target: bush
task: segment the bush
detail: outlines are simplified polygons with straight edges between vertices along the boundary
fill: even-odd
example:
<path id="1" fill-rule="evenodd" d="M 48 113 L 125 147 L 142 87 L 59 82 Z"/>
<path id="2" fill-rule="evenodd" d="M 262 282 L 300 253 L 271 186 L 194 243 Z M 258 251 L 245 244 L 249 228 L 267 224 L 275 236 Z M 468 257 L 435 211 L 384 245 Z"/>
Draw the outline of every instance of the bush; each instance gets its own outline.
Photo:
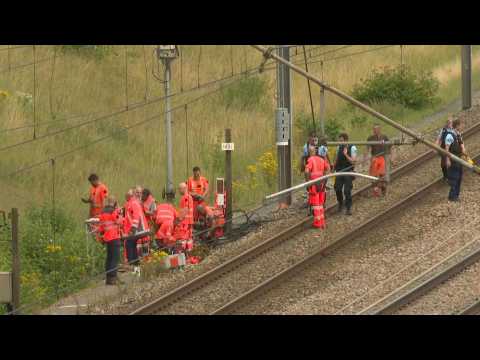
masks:
<path id="1" fill-rule="evenodd" d="M 333 117 L 329 119 L 326 119 L 325 124 L 325 134 L 328 140 L 332 141 L 336 141 L 336 140 L 343 129 L 339 122 L 336 118 Z"/>
<path id="2" fill-rule="evenodd" d="M 420 71 L 416 74 L 407 66 L 399 67 L 393 68 L 385 67 L 378 70 L 374 70 L 368 79 L 362 79 L 360 84 L 356 85 L 352 93 L 353 97 L 368 104 L 382 103 L 399 104 L 408 108 L 417 110 L 436 103 L 438 99 L 436 95 L 439 88 L 439 81 L 433 77 L 432 72 Z"/>
<path id="3" fill-rule="evenodd" d="M 247 77 L 227 87 L 222 93 L 222 100 L 226 108 L 234 108 L 241 111 L 246 110 L 252 110 L 263 105 L 263 101 L 267 90 L 267 86 L 266 81 L 257 77 Z"/>
<path id="4" fill-rule="evenodd" d="M 294 120 L 294 125 L 300 133 L 302 138 L 307 139 L 310 133 L 314 131 L 318 131 L 316 128 L 320 125 L 318 124 L 313 124 L 311 115 L 308 114 L 302 111 L 299 111 Z"/>

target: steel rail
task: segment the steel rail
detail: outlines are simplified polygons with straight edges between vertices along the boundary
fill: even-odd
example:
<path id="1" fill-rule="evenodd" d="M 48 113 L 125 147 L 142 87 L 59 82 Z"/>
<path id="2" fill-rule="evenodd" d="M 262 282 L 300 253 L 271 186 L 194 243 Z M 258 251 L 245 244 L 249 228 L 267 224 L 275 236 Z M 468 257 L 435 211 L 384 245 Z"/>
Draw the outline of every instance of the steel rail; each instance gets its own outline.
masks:
<path id="1" fill-rule="evenodd" d="M 450 260 L 452 256 L 449 257 L 425 272 L 395 290 L 383 298 L 359 312 L 358 315 L 364 315 L 368 314 L 375 315 L 386 315 L 391 314 L 415 300 L 426 294 L 444 282 L 480 260 L 480 248 L 478 248 L 444 270 L 428 278 L 399 297 L 395 297 L 404 289 L 416 282 L 421 278 L 425 276 L 428 272 L 432 272 L 433 269 Z M 391 300 L 376 310 L 370 311 L 390 298 Z M 459 250 L 464 250 L 463 248 Z"/>
<path id="2" fill-rule="evenodd" d="M 130 313 L 130 315 L 142 315 L 153 314 L 162 310 L 189 294 L 200 289 L 224 275 L 229 273 L 241 265 L 250 261 L 261 255 L 272 248 L 295 236 L 311 226 L 312 217 L 309 217 L 284 230 L 278 234 L 251 248 L 246 250 L 228 261 L 196 277 L 184 284 L 172 290 L 166 294 Z M 437 152 L 433 150 L 429 150 L 410 161 L 393 170 L 391 174 L 392 180 L 399 178 L 413 169 L 437 156 Z M 465 139 L 474 134 L 480 131 L 480 121 L 465 131 L 463 135 Z M 370 189 L 373 184 L 367 184 L 352 193 L 352 198 L 356 198 Z M 337 205 L 334 203 L 326 208 L 326 215 L 333 214 L 336 210 Z M 364 227 L 363 231 L 367 230 L 365 223 L 358 228 Z M 413 194 L 408 197 L 410 200 L 414 198 Z"/>
<path id="3" fill-rule="evenodd" d="M 449 152 L 432 142 L 427 140 L 420 134 L 418 134 L 414 131 L 399 124 L 393 120 L 354 98 L 342 91 L 334 87 L 327 84 L 323 81 L 309 73 L 305 71 L 301 68 L 277 55 L 262 46 L 256 45 L 251 45 L 252 47 L 261 52 L 265 58 L 271 58 L 287 66 L 291 69 L 320 86 L 322 88 L 329 91 L 334 94 L 382 121 L 402 132 L 421 142 L 445 156 L 480 175 L 480 167 L 471 164 L 459 157 Z"/>
<path id="4" fill-rule="evenodd" d="M 262 283 L 243 294 L 211 313 L 211 315 L 221 315 L 232 314 L 244 307 L 265 293 L 291 278 L 300 272 L 317 263 L 331 253 L 346 244 L 356 240 L 374 226 L 387 220 L 400 211 L 405 208 L 411 206 L 412 202 L 417 201 L 426 196 L 429 191 L 443 182 L 443 176 L 439 178 L 428 184 L 374 217 L 367 220 L 357 227 L 348 233 L 339 237 L 326 247 L 319 249 L 312 254 L 266 280 Z M 476 253 L 469 257 L 461 264 L 451 270 L 452 274 L 459 271 L 465 267 L 470 265 L 480 259 L 480 248 Z M 476 160 L 480 159 L 480 154 L 475 157 Z M 440 282 L 445 281 L 440 278 Z"/>
<path id="5" fill-rule="evenodd" d="M 460 311 L 459 315 L 479 315 L 480 313 L 480 299 L 478 299 L 473 303 L 471 304 L 467 307 Z"/>

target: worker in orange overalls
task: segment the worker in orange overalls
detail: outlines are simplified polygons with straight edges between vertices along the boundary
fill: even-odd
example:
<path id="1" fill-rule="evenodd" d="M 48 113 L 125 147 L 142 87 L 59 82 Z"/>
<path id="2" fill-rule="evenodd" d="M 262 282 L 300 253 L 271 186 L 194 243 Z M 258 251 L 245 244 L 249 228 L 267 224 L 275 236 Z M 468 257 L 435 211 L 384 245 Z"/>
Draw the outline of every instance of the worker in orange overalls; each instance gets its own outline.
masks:
<path id="1" fill-rule="evenodd" d="M 145 216 L 150 227 L 155 222 L 154 219 L 156 211 L 156 207 L 157 207 L 155 199 L 151 193 L 149 189 L 144 188 L 142 191 L 142 197 L 141 195 L 142 204 Z"/>
<path id="2" fill-rule="evenodd" d="M 223 216 L 221 216 L 220 212 L 216 211 L 209 206 L 205 205 L 198 205 L 197 208 L 198 215 L 198 219 L 195 223 L 195 228 L 201 232 L 200 238 L 204 240 L 209 239 L 207 240 L 215 239 L 219 238 L 223 236 L 223 226 L 225 222 Z"/>
<path id="3" fill-rule="evenodd" d="M 102 211 L 104 204 L 105 200 L 108 195 L 108 188 L 104 184 L 99 181 L 99 177 L 95 174 L 92 174 L 87 178 L 91 185 L 89 197 L 88 199 L 82 198 L 82 202 L 90 204 L 90 208 L 89 215 L 90 218 L 98 217 Z"/>
<path id="4" fill-rule="evenodd" d="M 309 204 L 312 208 L 314 217 L 313 226 L 317 228 L 325 228 L 324 210 L 323 206 L 326 199 L 326 187 L 324 181 L 310 186 L 308 189 L 309 195 Z M 329 171 L 330 167 L 327 161 L 318 155 L 315 147 L 310 145 L 309 150 L 310 156 L 307 161 L 305 168 L 305 177 L 306 181 L 313 180 L 321 177 Z"/>
<path id="5" fill-rule="evenodd" d="M 125 221 L 124 232 L 125 236 L 130 236 L 135 235 L 142 231 L 148 230 L 146 219 L 141 206 L 137 199 L 135 197 L 135 191 L 131 188 L 126 194 L 126 202 L 124 206 L 125 212 Z M 132 239 L 126 240 L 124 246 L 128 263 L 136 268 L 139 264 L 139 255 L 141 256 L 146 255 L 141 252 L 144 238 L 136 240 Z M 139 269 L 133 269 L 136 271 Z"/>
<path id="6" fill-rule="evenodd" d="M 204 205 L 209 192 L 209 184 L 207 179 L 200 174 L 200 169 L 197 165 L 193 169 L 193 177 L 190 177 L 187 182 L 188 191 L 192 197 L 194 202 L 193 205 L 194 212 L 193 213 L 193 222 L 197 221 L 198 217 L 196 210 L 198 205 Z"/>
<path id="7" fill-rule="evenodd" d="M 385 175 L 386 171 L 385 160 L 385 153 L 386 149 L 385 145 L 380 144 L 380 145 L 368 145 L 371 155 L 371 162 L 369 172 L 370 175 L 380 178 L 380 180 L 374 184 L 373 192 L 374 196 L 380 196 L 380 193 L 385 196 L 386 194 L 386 188 Z M 381 134 L 380 124 L 375 124 L 373 128 L 373 135 L 368 137 L 367 141 L 389 141 L 388 136 Z"/>
<path id="8" fill-rule="evenodd" d="M 178 218 L 178 214 L 174 206 L 168 203 L 158 204 L 154 217 L 155 224 L 157 225 L 157 230 L 155 236 L 156 243 L 158 248 L 167 248 L 171 252 L 175 246 L 176 242 L 174 235 L 174 229 L 175 223 Z"/>
<path id="9" fill-rule="evenodd" d="M 182 196 L 179 203 L 179 212 L 178 216 L 179 222 L 175 229 L 175 238 L 181 242 L 182 250 L 191 250 L 193 247 L 193 234 L 192 230 L 194 221 L 193 220 L 193 199 L 188 190 L 186 183 L 179 183 L 179 191 Z"/>
<path id="10" fill-rule="evenodd" d="M 108 197 L 106 201 L 106 205 L 99 216 L 99 221 L 98 232 L 100 236 L 101 242 L 105 244 L 107 252 L 105 267 L 106 275 L 106 285 L 116 285 L 118 281 L 117 275 L 117 271 L 120 255 L 120 246 L 121 230 L 123 223 L 123 218 L 120 213 L 119 209 L 116 208 L 116 200 L 112 197 Z"/>

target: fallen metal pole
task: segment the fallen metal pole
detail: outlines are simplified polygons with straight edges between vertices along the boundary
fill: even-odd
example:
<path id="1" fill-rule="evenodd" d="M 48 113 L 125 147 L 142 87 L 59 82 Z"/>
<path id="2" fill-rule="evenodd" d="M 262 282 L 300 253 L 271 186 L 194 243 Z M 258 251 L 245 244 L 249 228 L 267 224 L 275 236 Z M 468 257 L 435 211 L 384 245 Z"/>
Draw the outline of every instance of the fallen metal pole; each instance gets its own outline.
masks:
<path id="1" fill-rule="evenodd" d="M 337 173 L 332 173 L 313 180 L 307 181 L 309 182 L 302 183 L 276 193 L 266 196 L 264 200 L 270 200 L 279 196 L 307 187 L 316 183 L 332 177 L 349 176 L 360 177 L 368 179 L 375 181 L 379 181 L 379 178 L 372 176 L 354 172 L 335 172 Z"/>
<path id="2" fill-rule="evenodd" d="M 379 145 L 392 146 L 392 145 L 396 146 L 405 145 L 413 145 L 417 143 L 417 141 L 401 141 L 399 138 L 398 140 L 390 141 L 352 141 L 346 142 L 332 141 L 328 141 L 326 146 L 333 145 L 331 146 L 346 145 L 355 145 L 362 146 Z"/>
<path id="3" fill-rule="evenodd" d="M 263 53 L 265 57 L 273 58 L 278 62 L 280 62 L 291 68 L 291 69 L 309 79 L 313 82 L 336 95 L 384 122 L 404 133 L 423 143 L 429 147 L 437 151 L 438 153 L 448 157 L 454 161 L 475 172 L 480 174 L 480 167 L 475 166 L 445 150 L 436 144 L 424 139 L 423 136 L 417 134 L 413 131 L 401 125 L 352 97 L 341 91 L 325 83 L 316 77 L 306 72 L 301 68 L 282 58 L 273 53 L 268 51 L 265 47 L 257 45 L 250 45 L 253 47 Z"/>

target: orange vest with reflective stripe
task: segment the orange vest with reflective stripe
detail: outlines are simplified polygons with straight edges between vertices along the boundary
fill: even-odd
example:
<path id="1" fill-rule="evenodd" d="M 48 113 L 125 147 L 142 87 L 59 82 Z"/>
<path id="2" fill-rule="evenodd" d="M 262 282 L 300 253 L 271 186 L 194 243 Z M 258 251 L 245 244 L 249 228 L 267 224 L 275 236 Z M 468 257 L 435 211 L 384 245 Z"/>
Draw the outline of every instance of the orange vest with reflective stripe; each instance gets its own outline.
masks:
<path id="1" fill-rule="evenodd" d="M 203 195 L 206 189 L 207 184 L 208 186 L 208 181 L 205 177 L 201 176 L 200 176 L 199 180 L 194 180 L 193 176 L 189 178 L 187 184 L 187 188 L 190 193 L 196 193 L 200 195 Z"/>
<path id="2" fill-rule="evenodd" d="M 171 221 L 172 223 L 175 219 L 177 215 L 176 209 L 170 204 L 166 203 L 162 203 L 164 204 L 159 204 L 157 205 L 157 209 L 155 215 L 155 221 L 157 225 L 161 225 L 164 222 Z"/>
<path id="3" fill-rule="evenodd" d="M 100 215 L 104 206 L 104 202 L 106 198 L 108 195 L 108 189 L 103 183 L 99 183 L 97 187 L 91 186 L 90 191 L 90 200 L 92 200 L 90 211 L 90 216 L 93 217 Z"/>
<path id="4" fill-rule="evenodd" d="M 193 224 L 193 199 L 191 195 L 187 193 L 180 198 L 179 206 L 183 213 L 185 210 L 183 209 L 186 209 L 186 213 L 185 215 L 180 215 L 183 216 L 182 222 L 189 225 Z"/>
<path id="5" fill-rule="evenodd" d="M 99 232 L 103 234 L 103 241 L 108 242 L 122 238 L 121 237 L 121 230 L 122 219 L 118 211 L 113 210 L 112 212 L 104 211 L 100 214 L 99 218 L 100 222 L 99 227 Z"/>
<path id="6" fill-rule="evenodd" d="M 307 161 L 306 168 L 305 166 L 305 171 L 309 173 L 310 175 L 310 180 L 313 180 L 318 178 L 324 175 L 325 170 L 326 170 L 330 169 L 327 163 L 324 159 L 319 156 L 314 155 L 316 156 L 310 156 Z"/>

